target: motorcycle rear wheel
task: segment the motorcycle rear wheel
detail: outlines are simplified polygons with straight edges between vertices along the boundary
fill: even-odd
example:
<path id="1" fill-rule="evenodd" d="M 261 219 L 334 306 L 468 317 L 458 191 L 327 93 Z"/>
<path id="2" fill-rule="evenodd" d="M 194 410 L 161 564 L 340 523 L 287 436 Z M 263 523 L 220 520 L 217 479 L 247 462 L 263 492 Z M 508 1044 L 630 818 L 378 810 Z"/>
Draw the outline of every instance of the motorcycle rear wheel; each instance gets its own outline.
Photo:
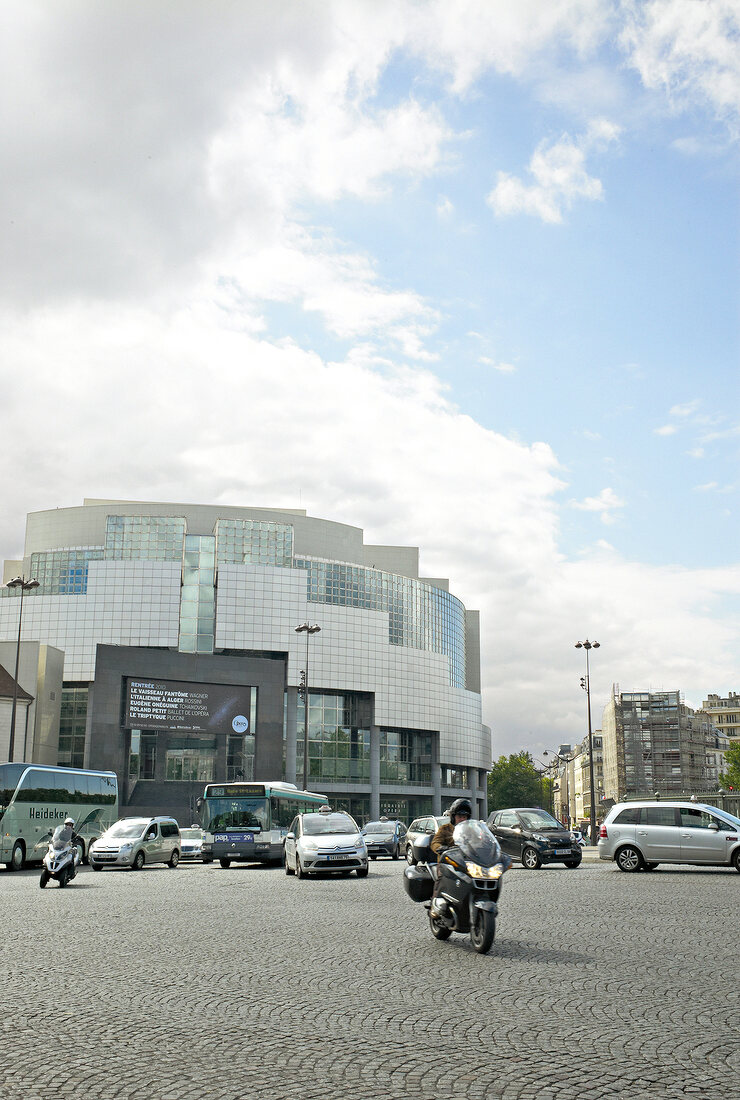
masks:
<path id="1" fill-rule="evenodd" d="M 452 935 L 452 929 L 430 913 L 429 918 L 430 926 L 433 936 L 439 940 L 446 940 Z"/>
<path id="2" fill-rule="evenodd" d="M 470 931 L 471 943 L 477 953 L 487 953 L 490 949 L 494 941 L 495 935 L 495 917 L 493 913 L 485 910 L 478 910 L 475 922 Z"/>

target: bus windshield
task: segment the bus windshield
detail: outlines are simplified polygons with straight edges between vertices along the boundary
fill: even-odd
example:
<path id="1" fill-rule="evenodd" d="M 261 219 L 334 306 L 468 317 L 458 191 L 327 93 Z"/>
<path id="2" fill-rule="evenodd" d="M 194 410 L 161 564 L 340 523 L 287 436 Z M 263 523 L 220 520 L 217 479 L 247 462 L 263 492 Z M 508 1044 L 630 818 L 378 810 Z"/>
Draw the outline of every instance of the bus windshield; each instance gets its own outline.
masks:
<path id="1" fill-rule="evenodd" d="M 266 798 L 209 798 L 205 800 L 201 812 L 203 828 L 211 832 L 231 828 L 269 829 L 269 806 Z"/>

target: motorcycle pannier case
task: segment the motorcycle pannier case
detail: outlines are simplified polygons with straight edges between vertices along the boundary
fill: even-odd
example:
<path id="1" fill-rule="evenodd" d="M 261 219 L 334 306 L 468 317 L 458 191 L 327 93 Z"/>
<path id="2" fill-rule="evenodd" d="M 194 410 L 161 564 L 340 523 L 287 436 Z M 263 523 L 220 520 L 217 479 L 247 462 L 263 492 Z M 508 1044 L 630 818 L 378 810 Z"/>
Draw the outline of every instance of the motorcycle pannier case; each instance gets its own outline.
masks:
<path id="1" fill-rule="evenodd" d="M 403 881 L 406 892 L 413 902 L 418 902 L 430 901 L 433 889 L 433 881 L 426 869 L 409 866 L 404 870 Z"/>

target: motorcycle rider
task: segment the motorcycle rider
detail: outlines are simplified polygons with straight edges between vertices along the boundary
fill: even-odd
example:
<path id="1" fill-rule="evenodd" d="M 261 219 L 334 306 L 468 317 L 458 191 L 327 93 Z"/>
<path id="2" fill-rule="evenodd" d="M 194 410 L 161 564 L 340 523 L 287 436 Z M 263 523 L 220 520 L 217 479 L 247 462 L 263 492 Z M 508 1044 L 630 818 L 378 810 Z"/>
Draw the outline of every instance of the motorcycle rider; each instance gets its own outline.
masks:
<path id="1" fill-rule="evenodd" d="M 452 846 L 455 826 L 470 819 L 472 815 L 472 805 L 469 799 L 459 798 L 452 803 L 448 810 L 450 821 L 438 827 L 430 843 L 430 847 L 437 855 L 439 860 L 445 850 Z M 431 913 L 438 916 L 447 903 L 442 899 L 441 904 L 437 899 L 442 887 L 442 877 L 438 873 L 434 884 L 431 902 Z"/>
<path id="2" fill-rule="evenodd" d="M 60 849 L 71 844 L 74 833 L 74 829 L 75 821 L 68 815 L 63 824 L 58 826 L 55 830 L 53 836 L 53 841 L 54 847 Z"/>

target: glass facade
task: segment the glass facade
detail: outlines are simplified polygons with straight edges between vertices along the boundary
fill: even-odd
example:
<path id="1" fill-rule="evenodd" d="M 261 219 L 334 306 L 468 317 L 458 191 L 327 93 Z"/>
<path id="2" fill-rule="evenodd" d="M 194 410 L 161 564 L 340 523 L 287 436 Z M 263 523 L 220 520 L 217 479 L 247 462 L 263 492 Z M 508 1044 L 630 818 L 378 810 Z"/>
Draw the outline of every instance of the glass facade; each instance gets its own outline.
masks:
<path id="1" fill-rule="evenodd" d="M 371 700 L 369 696 L 354 693 L 336 694 L 309 692 L 309 786 L 315 789 L 322 779 L 370 782 L 370 742 Z M 297 775 L 303 774 L 305 714 L 304 702 L 299 698 L 297 702 Z"/>
<path id="2" fill-rule="evenodd" d="M 465 612 L 463 604 L 450 593 L 414 579 L 362 566 L 296 557 L 294 566 L 307 571 L 307 597 L 310 602 L 349 606 L 387 612 L 389 617 L 389 643 L 444 654 L 449 660 L 451 686 L 465 687 Z"/>
<path id="3" fill-rule="evenodd" d="M 380 784 L 418 785 L 430 786 L 432 782 L 431 766 L 432 750 L 432 736 L 428 733 L 420 731 L 380 728 Z"/>
<path id="4" fill-rule="evenodd" d="M 293 528 L 289 525 L 265 521 L 256 521 L 244 519 L 218 519 L 215 526 L 217 564 L 260 564 L 284 567 L 292 566 L 293 546 Z"/>
<path id="5" fill-rule="evenodd" d="M 212 653 L 214 648 L 215 620 L 215 537 L 186 535 L 185 539 L 182 575 L 179 639 L 178 649 L 182 652 Z"/>
<path id="6" fill-rule="evenodd" d="M 442 787 L 462 789 L 469 790 L 469 768 L 461 767 L 441 765 L 441 783 Z"/>
<path id="7" fill-rule="evenodd" d="M 87 685 L 66 685 L 62 689 L 57 765 L 62 766 L 80 768 L 84 766 L 85 732 L 89 690 Z"/>
<path id="8" fill-rule="evenodd" d="M 181 561 L 183 542 L 186 529 L 186 522 L 184 518 L 176 517 L 109 515 L 106 520 L 105 560 L 134 560 L 141 559 L 163 561 Z"/>
<path id="9" fill-rule="evenodd" d="M 207 782 L 215 779 L 216 739 L 194 738 L 179 743 L 171 741 L 166 750 L 166 779 L 172 781 L 192 781 Z"/>
<path id="10" fill-rule="evenodd" d="M 31 577 L 39 582 L 38 593 L 53 594 L 83 594 L 87 592 L 88 563 L 92 560 L 100 560 L 105 556 L 102 547 L 93 547 L 50 551 L 31 554 Z"/>

